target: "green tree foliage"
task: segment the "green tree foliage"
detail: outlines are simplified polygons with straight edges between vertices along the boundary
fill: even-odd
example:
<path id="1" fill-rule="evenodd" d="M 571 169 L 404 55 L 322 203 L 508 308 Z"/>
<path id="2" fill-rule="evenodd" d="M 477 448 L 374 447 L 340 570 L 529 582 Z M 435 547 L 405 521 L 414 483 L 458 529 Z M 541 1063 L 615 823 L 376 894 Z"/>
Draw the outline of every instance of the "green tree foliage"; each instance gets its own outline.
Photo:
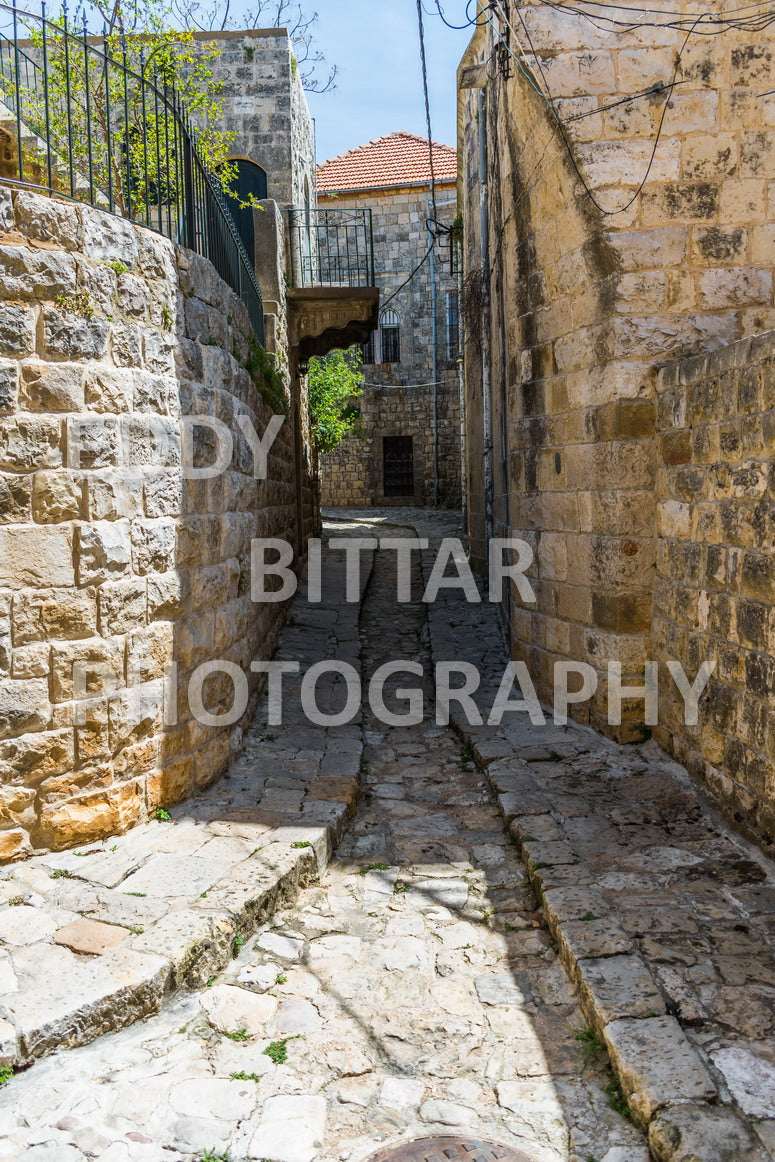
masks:
<path id="1" fill-rule="evenodd" d="M 213 63 L 221 52 L 218 43 L 197 41 L 191 29 L 175 27 L 175 14 L 169 0 L 117 0 L 107 8 L 97 0 L 84 0 L 82 25 L 76 26 L 61 13 L 51 17 L 47 28 L 45 84 L 42 69 L 27 68 L 20 76 L 22 119 L 52 144 L 52 151 L 61 162 L 70 158 L 80 179 L 88 179 L 97 205 L 113 201 L 120 213 L 140 220 L 163 213 L 166 219 L 182 199 L 184 168 L 180 138 L 176 134 L 176 119 L 181 116 L 195 123 L 198 154 L 223 191 L 231 196 L 237 168 L 227 161 L 235 135 L 222 129 L 222 84 L 214 74 Z M 41 63 L 44 47 L 40 24 L 30 23 L 30 33 L 36 59 Z M 104 39 L 86 44 L 83 29 L 104 31 Z"/>
<path id="2" fill-rule="evenodd" d="M 362 393 L 362 359 L 360 346 L 355 346 L 346 351 L 335 350 L 323 357 L 314 357 L 310 360 L 308 380 L 309 406 L 313 433 L 318 451 L 322 453 L 333 451 L 345 437 L 351 434 L 360 435 L 360 410 L 354 402 Z"/>
<path id="3" fill-rule="evenodd" d="M 317 46 L 315 39 L 318 14 L 296 0 L 251 0 L 247 3 L 229 0 L 173 0 L 177 14 L 186 27 L 193 26 L 201 30 L 242 30 L 248 28 L 286 28 L 293 43 L 292 69 L 294 77 L 299 76 L 305 90 L 321 94 L 336 89 L 337 65 L 329 66 L 325 55 Z"/>

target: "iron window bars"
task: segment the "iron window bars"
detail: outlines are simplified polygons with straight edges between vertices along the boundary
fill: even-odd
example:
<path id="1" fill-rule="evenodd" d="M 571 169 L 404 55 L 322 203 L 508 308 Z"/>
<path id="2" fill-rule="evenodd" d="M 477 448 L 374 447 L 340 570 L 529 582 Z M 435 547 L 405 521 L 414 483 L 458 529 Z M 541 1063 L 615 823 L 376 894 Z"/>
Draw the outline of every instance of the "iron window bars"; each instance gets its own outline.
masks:
<path id="1" fill-rule="evenodd" d="M 389 309 L 382 312 L 380 319 L 381 363 L 397 363 L 401 361 L 400 329 L 400 321 L 397 312 Z"/>
<path id="2" fill-rule="evenodd" d="M 2 179 L 92 205 L 147 227 L 209 259 L 223 279 L 241 297 L 260 343 L 264 342 L 263 303 L 252 260 L 248 257 L 215 176 L 207 169 L 196 147 L 196 132 L 173 85 L 145 62 L 142 44 L 130 48 L 124 39 L 89 36 L 86 25 L 77 28 L 68 22 L 67 13 L 49 20 L 44 2 L 39 15 L 19 8 L 15 0 L 0 5 L 6 20 L 6 32 L 0 31 L 0 128 L 4 148 L 0 168 Z"/>
<path id="3" fill-rule="evenodd" d="M 348 287 L 374 287 L 374 268 L 372 214 L 371 209 L 338 209 L 292 208 L 287 211 L 291 253 L 291 266 L 294 288 L 304 288 L 317 286 Z"/>

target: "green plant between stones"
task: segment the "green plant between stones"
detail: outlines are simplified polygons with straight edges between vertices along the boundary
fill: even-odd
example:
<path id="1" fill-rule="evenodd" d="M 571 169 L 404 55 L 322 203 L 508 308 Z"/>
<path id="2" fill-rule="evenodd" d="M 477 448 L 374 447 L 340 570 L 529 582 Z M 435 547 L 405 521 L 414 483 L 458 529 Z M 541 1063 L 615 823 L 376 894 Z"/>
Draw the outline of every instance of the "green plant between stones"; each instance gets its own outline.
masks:
<path id="1" fill-rule="evenodd" d="M 87 320 L 91 320 L 95 314 L 95 306 L 89 291 L 80 291 L 69 294 L 61 294 L 56 297 L 54 304 L 67 313 L 79 315 Z"/>
<path id="2" fill-rule="evenodd" d="M 613 1110 L 629 1121 L 633 1122 L 633 1114 L 626 1097 L 623 1093 L 619 1084 L 613 1073 L 609 1070 L 610 1078 L 609 1082 L 603 1087 L 603 1092 L 606 1094 L 608 1106 Z"/>
<path id="3" fill-rule="evenodd" d="M 287 1046 L 289 1041 L 298 1038 L 294 1036 L 272 1042 L 263 1049 L 263 1054 L 269 1057 L 274 1064 L 284 1064 L 287 1059 Z"/>
<path id="4" fill-rule="evenodd" d="M 223 1031 L 225 1036 L 232 1041 L 238 1043 L 250 1040 L 250 1035 L 245 1027 L 232 1031 Z"/>
<path id="5" fill-rule="evenodd" d="M 574 1038 L 580 1043 L 582 1058 L 582 1069 L 585 1070 L 592 1064 L 599 1054 L 605 1052 L 605 1044 L 595 1031 L 590 1026 L 586 1026 L 581 1029 L 574 1032 Z"/>
<path id="6" fill-rule="evenodd" d="M 289 406 L 284 379 L 273 358 L 261 345 L 256 336 L 252 334 L 247 339 L 247 354 L 244 365 L 264 401 L 277 414 L 287 414 Z"/>

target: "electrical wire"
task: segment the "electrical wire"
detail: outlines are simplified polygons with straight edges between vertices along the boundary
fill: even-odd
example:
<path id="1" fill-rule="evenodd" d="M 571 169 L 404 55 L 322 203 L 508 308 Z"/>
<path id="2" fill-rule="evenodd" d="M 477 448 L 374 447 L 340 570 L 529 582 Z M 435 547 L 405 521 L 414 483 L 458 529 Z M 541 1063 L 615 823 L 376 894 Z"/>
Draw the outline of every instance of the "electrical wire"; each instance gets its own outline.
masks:
<path id="1" fill-rule="evenodd" d="M 718 35 L 729 29 L 752 33 L 762 31 L 775 21 L 775 6 L 758 1 L 721 13 L 707 11 L 700 26 L 692 28 L 701 12 L 688 13 L 669 8 L 635 7 L 603 0 L 543 0 L 544 5 L 562 13 L 584 18 L 602 30 L 634 29 L 647 27 L 669 29 L 685 32 L 691 28 L 695 35 L 706 36 Z M 467 0 L 464 24 L 454 23 L 447 18 L 440 0 L 436 0 L 436 13 L 447 27 L 457 30 L 480 26 L 486 22 L 481 17 L 483 8 L 490 12 L 495 6 L 493 0 L 486 5 L 478 4 L 478 0 Z M 470 12 L 475 3 L 479 10 L 476 18 L 472 18 Z M 618 17 L 625 13 L 638 19 L 623 19 Z"/>
<path id="2" fill-rule="evenodd" d="M 428 260 L 435 245 L 435 237 L 420 261 L 405 280 L 389 297 L 385 302 L 380 305 L 380 313 L 386 309 L 387 305 L 395 299 L 401 292 L 413 279 Z"/>
<path id="3" fill-rule="evenodd" d="M 432 132 L 429 91 L 425 42 L 423 12 L 422 0 L 417 0 L 417 8 L 420 54 L 427 134 L 430 175 L 430 190 L 434 223 L 438 220 L 438 214 L 436 200 L 436 183 L 434 167 L 434 146 Z"/>
<path id="4" fill-rule="evenodd" d="M 664 124 L 669 102 L 664 103 L 645 173 L 630 198 L 620 207 L 612 209 L 603 205 L 581 171 L 565 123 L 555 107 L 540 57 L 533 46 L 529 31 L 518 7 L 517 12 L 534 59 L 546 88 L 546 92 L 540 88 L 530 76 L 519 58 L 514 52 L 499 28 L 488 16 L 488 21 L 496 35 L 533 88 L 545 102 L 557 125 L 564 146 L 578 178 L 586 194 L 599 211 L 606 216 L 613 216 L 625 212 L 637 199 L 645 186 L 653 167 Z M 687 31 L 680 49 L 677 53 L 669 88 L 675 87 L 682 57 L 694 29 L 705 17 L 707 13 L 701 13 L 696 19 L 694 25 Z M 507 15 L 497 1 L 498 14 L 509 29 L 519 46 L 519 39 Z M 481 6 L 483 0 L 476 0 Z"/>
<path id="5" fill-rule="evenodd" d="M 475 0 L 467 0 L 465 20 L 464 24 L 454 24 L 448 20 L 443 10 L 441 0 L 435 0 L 436 6 L 436 13 L 447 27 L 456 31 L 462 31 L 470 27 L 479 27 L 481 22 L 477 19 L 472 19 L 469 14 L 472 6 Z"/>
<path id="6" fill-rule="evenodd" d="M 604 0 L 579 0 L 576 5 L 563 0 L 544 0 L 545 5 L 562 13 L 584 17 L 596 24 L 602 21 L 616 27 L 635 28 L 653 26 L 673 28 L 686 34 L 677 54 L 671 79 L 667 82 L 658 82 L 639 93 L 628 96 L 604 106 L 599 106 L 564 120 L 557 110 L 540 57 L 533 45 L 529 29 L 518 5 L 517 14 L 544 87 L 539 86 L 523 62 L 527 55 L 519 42 L 519 38 L 500 0 L 468 0 L 466 11 L 467 25 L 454 25 L 446 19 L 440 0 L 435 0 L 439 16 L 449 27 L 458 29 L 485 22 L 489 24 L 500 43 L 517 66 L 525 80 L 549 108 L 573 167 L 586 194 L 603 215 L 612 216 L 625 212 L 638 199 L 652 171 L 663 129 L 669 102 L 665 100 L 645 172 L 632 195 L 623 206 L 613 209 L 603 205 L 581 171 L 567 129 L 570 123 L 629 102 L 671 91 L 684 82 L 677 79 L 682 56 L 692 35 L 717 35 L 731 27 L 759 30 L 775 20 L 775 8 L 753 3 L 741 6 L 722 16 L 708 12 L 693 13 L 689 15 L 665 8 L 634 8 Z M 521 55 L 517 55 L 489 12 L 495 12 L 514 38 Z M 641 20 L 621 21 L 604 14 L 605 9 L 641 15 Z M 642 18 L 654 15 L 676 17 L 672 20 L 646 21 Z M 468 16 L 473 2 L 477 5 L 479 19 L 475 22 Z M 712 23 L 715 27 L 702 28 L 704 22 Z M 599 10 L 591 13 L 584 6 Z"/>
<path id="7" fill-rule="evenodd" d="M 565 121 L 566 125 L 586 118 L 593 115 L 608 111 L 638 99 L 661 94 L 687 82 L 683 80 L 670 83 L 656 83 L 647 89 L 602 106 L 594 106 L 587 110 L 569 117 Z M 552 98 L 552 100 L 560 100 L 564 98 Z"/>
<path id="8" fill-rule="evenodd" d="M 420 261 L 404 281 L 380 306 L 381 314 L 415 277 L 429 259 L 439 236 L 451 233 L 452 227 L 438 222 L 438 204 L 436 194 L 436 182 L 434 164 L 432 128 L 425 42 L 422 0 L 417 0 L 417 9 L 421 65 L 426 121 L 430 174 L 430 189 L 433 208 L 433 219 L 426 219 L 426 225 L 431 236 L 430 244 Z M 440 10 L 440 2 L 436 1 Z M 474 1 L 469 0 L 469 6 Z M 482 0 L 475 0 L 478 4 Z"/>
<path id="9" fill-rule="evenodd" d="M 464 24 L 454 24 L 447 19 L 442 8 L 441 0 L 435 0 L 436 4 L 436 12 L 435 14 L 439 16 L 444 24 L 449 28 L 456 31 L 462 31 L 473 26 L 473 22 L 467 18 Z"/>
<path id="10" fill-rule="evenodd" d="M 448 379 L 417 384 L 389 383 L 370 383 L 366 381 L 362 381 L 362 386 L 367 387 L 384 390 L 385 389 L 411 389 L 437 386 L 441 386 L 451 381 L 449 377 Z"/>
<path id="11" fill-rule="evenodd" d="M 701 12 L 686 13 L 680 9 L 635 7 L 631 5 L 618 4 L 609 0 L 577 0 L 578 5 L 584 4 L 590 7 L 613 10 L 627 13 L 638 12 L 644 15 L 654 15 L 675 17 L 679 19 L 688 21 L 702 14 Z M 758 12 L 762 7 L 761 0 L 729 10 L 726 14 L 716 14 L 719 20 L 726 22 L 736 14 L 753 11 Z M 565 7 L 574 7 L 566 0 L 558 0 Z"/>
<path id="12" fill-rule="evenodd" d="M 688 14 L 664 9 L 637 8 L 594 0 L 580 0 L 576 5 L 564 0 L 543 0 L 546 5 L 562 13 L 585 18 L 601 30 L 625 29 L 629 30 L 648 27 L 685 31 L 689 28 L 698 35 L 706 36 L 717 35 L 729 29 L 753 33 L 763 30 L 775 20 L 775 7 L 758 4 L 747 5 L 723 15 L 709 11 L 704 14 L 704 22 L 708 27 L 693 28 L 697 18 L 703 14 L 692 13 Z M 616 12 L 640 13 L 640 20 L 625 20 L 604 14 L 606 9 Z M 667 20 L 646 19 L 657 15 L 668 16 Z M 735 13 L 749 13 L 741 17 Z M 597 11 L 587 11 L 591 7 Z"/>

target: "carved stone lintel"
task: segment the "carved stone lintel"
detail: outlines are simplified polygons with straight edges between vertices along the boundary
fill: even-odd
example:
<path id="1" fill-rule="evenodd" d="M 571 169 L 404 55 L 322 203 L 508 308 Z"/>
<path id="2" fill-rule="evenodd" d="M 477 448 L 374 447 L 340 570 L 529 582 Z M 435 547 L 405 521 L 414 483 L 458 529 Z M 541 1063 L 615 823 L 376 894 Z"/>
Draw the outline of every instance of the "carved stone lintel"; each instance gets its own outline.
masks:
<path id="1" fill-rule="evenodd" d="M 346 348 L 358 343 L 365 343 L 378 325 L 379 309 L 379 290 L 375 287 L 342 288 L 338 287 L 314 287 L 316 288 L 289 290 L 287 297 L 289 316 L 289 338 L 291 347 L 297 351 L 299 359 L 305 360 L 314 355 L 323 355 L 336 348 Z"/>

